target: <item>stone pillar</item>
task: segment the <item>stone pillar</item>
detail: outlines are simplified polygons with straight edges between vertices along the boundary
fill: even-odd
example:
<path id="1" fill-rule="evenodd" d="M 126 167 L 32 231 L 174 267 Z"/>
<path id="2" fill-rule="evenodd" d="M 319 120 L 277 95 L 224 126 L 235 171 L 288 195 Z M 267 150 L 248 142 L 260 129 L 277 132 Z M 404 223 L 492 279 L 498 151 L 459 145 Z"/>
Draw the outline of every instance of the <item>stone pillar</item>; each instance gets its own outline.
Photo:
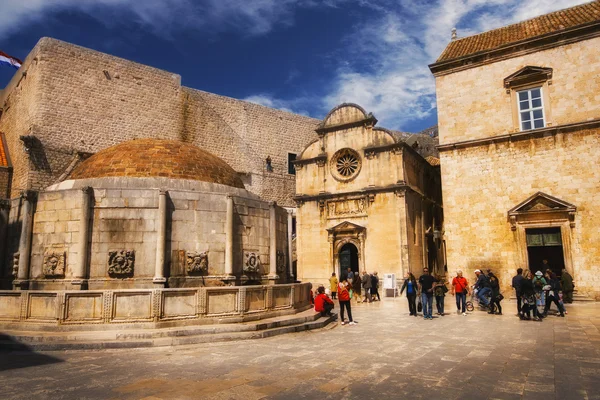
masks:
<path id="1" fill-rule="evenodd" d="M 336 272 L 337 262 L 336 264 L 337 256 L 334 250 L 335 240 L 334 235 L 331 233 L 328 234 L 329 250 L 329 254 L 330 272 Z"/>
<path id="2" fill-rule="evenodd" d="M 28 278 L 29 280 L 30 257 L 32 241 L 33 215 L 33 211 L 34 203 L 36 198 L 37 192 L 29 190 L 21 192 L 21 197 L 23 202 L 22 221 L 21 232 L 19 242 L 19 258 L 17 278 L 13 282 L 14 289 L 19 290 L 27 290 L 29 285 Z"/>
<path id="3" fill-rule="evenodd" d="M 274 281 L 278 279 L 276 267 L 277 261 L 277 232 L 276 209 L 276 203 L 272 201 L 269 205 L 270 216 L 269 221 L 269 227 L 270 225 L 269 234 L 270 241 L 269 250 L 270 255 L 269 260 L 269 273 L 267 278 L 271 281 L 273 281 L 269 283 L 274 283 Z"/>
<path id="4" fill-rule="evenodd" d="M 158 196 L 158 220 L 157 235 L 156 250 L 155 271 L 153 279 L 153 283 L 155 287 L 165 287 L 166 279 L 164 276 L 165 255 L 167 224 L 167 191 L 160 188 Z"/>
<path id="5" fill-rule="evenodd" d="M 10 204 L 9 200 L 0 200 L 0 273 L 1 275 L 1 267 L 3 263 L 8 261 L 7 258 L 7 237 L 9 216 Z M 4 276 L 0 275 L 0 278 Z"/>
<path id="6" fill-rule="evenodd" d="M 73 287 L 80 290 L 84 288 L 85 286 L 87 275 L 86 273 L 88 261 L 88 247 L 90 239 L 91 198 L 93 188 L 85 186 L 81 189 L 82 193 L 81 213 L 80 217 L 79 230 L 78 254 L 73 273 L 73 280 L 71 283 Z"/>
<path id="7" fill-rule="evenodd" d="M 233 197 L 227 195 L 227 208 L 226 215 L 225 234 L 226 238 L 225 251 L 225 275 L 224 280 L 234 280 L 235 278 L 233 274 L 233 247 L 234 225 L 234 202 Z"/>
<path id="8" fill-rule="evenodd" d="M 365 248 L 365 233 L 363 232 L 359 232 L 358 235 L 360 246 L 359 253 L 360 251 L 359 258 L 359 262 L 362 266 L 362 271 L 367 271 L 366 259 Z"/>
<path id="9" fill-rule="evenodd" d="M 293 234 L 292 228 L 293 222 L 293 212 L 290 210 L 288 210 L 287 223 L 287 228 L 288 250 L 288 281 L 294 281 L 293 262 L 293 248 L 292 244 Z"/>

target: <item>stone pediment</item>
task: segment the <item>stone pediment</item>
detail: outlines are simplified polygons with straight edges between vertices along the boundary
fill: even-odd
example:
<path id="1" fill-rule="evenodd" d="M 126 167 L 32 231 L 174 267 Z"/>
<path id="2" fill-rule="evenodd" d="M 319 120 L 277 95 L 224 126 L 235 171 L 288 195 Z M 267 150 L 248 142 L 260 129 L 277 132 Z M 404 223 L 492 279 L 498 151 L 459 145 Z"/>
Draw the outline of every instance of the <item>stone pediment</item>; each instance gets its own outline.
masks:
<path id="1" fill-rule="evenodd" d="M 577 206 L 549 195 L 542 192 L 538 192 L 508 211 L 508 215 L 512 230 L 515 230 L 518 222 L 530 219 L 543 217 L 544 219 L 557 220 L 562 220 L 569 219 L 571 227 L 574 227 L 575 214 L 577 210 Z"/>
<path id="2" fill-rule="evenodd" d="M 504 79 L 504 84 L 505 88 L 515 87 L 535 82 L 542 81 L 551 80 L 553 72 L 552 68 L 548 68 L 532 66 L 527 66 L 522 68 L 516 72 L 510 75 Z"/>
<path id="3" fill-rule="evenodd" d="M 509 211 L 509 215 L 538 212 L 557 212 L 555 211 L 565 212 L 576 211 L 576 206 L 567 202 L 546 194 L 542 192 L 538 192 Z"/>
<path id="4" fill-rule="evenodd" d="M 365 230 L 366 228 L 362 226 L 346 221 L 326 230 L 330 233 L 349 232 L 360 232 Z"/>

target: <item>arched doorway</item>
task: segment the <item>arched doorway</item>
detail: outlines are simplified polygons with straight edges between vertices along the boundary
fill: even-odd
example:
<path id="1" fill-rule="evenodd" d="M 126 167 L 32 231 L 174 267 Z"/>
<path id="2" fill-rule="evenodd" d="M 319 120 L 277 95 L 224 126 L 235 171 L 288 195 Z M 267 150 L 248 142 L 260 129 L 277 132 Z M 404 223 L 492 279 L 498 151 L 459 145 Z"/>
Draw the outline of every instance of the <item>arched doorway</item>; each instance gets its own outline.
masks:
<path id="1" fill-rule="evenodd" d="M 359 261 L 358 250 L 356 246 L 352 243 L 347 243 L 342 246 L 339 252 L 339 266 L 340 268 L 338 277 L 341 277 L 347 274 L 347 269 L 351 268 L 352 272 L 356 274 L 359 272 Z"/>

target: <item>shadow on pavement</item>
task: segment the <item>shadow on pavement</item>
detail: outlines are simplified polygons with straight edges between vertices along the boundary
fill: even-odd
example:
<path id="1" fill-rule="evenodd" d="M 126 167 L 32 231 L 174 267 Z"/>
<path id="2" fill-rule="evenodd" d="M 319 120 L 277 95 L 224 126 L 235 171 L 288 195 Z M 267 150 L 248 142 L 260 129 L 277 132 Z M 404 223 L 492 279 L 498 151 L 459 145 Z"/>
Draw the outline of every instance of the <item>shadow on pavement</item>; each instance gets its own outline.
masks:
<path id="1" fill-rule="evenodd" d="M 25 344 L 17 341 L 12 337 L 8 335 L 0 333 L 0 371 L 4 371 L 12 369 L 24 368 L 34 366 L 52 364 L 65 361 L 64 360 L 51 356 L 38 353 Z"/>

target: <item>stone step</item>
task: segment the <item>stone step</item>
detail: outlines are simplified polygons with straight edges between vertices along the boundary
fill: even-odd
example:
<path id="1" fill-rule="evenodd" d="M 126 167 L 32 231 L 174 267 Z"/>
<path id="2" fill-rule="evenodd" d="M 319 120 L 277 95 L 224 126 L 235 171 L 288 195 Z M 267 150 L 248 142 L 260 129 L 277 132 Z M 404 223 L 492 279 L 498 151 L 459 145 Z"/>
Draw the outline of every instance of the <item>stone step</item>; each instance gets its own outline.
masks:
<path id="1" fill-rule="evenodd" d="M 323 317 L 311 310 L 310 315 L 276 321 L 258 321 L 254 324 L 231 324 L 239 327 L 218 326 L 219 329 L 201 329 L 209 327 L 203 327 L 184 329 L 160 329 L 136 334 L 132 332 L 97 332 L 79 332 L 58 334 L 54 332 L 47 334 L 40 332 L 7 332 L 0 340 L 0 349 L 17 351 L 22 350 L 47 351 L 77 349 L 108 349 L 171 346 L 227 341 L 263 338 L 289 333 L 323 328 L 333 321 L 334 317 Z"/>

